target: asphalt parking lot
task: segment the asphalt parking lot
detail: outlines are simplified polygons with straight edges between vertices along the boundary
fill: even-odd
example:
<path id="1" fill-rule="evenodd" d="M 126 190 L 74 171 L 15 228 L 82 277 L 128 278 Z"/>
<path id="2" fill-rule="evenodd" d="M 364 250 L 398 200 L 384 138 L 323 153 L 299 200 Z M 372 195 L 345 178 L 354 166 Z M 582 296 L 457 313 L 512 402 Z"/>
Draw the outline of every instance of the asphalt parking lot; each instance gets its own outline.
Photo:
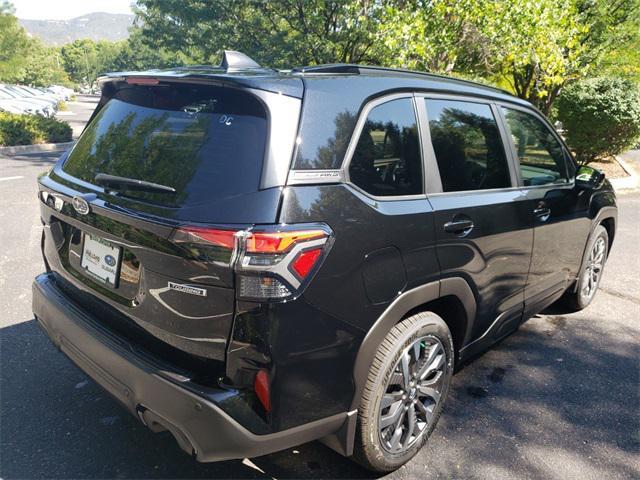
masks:
<path id="1" fill-rule="evenodd" d="M 67 101 L 67 110 L 57 112 L 56 117 L 61 120 L 66 121 L 72 127 L 73 133 L 73 137 L 77 138 L 86 124 L 88 119 L 94 110 L 99 100 L 99 95 L 82 95 L 78 94 L 75 101 Z"/>
<path id="2" fill-rule="evenodd" d="M 428 444 L 413 461 L 387 478 L 549 478 L 602 479 L 639 477 L 640 421 L 640 192 L 619 195 L 620 214 L 618 233 L 605 273 L 601 291 L 588 309 L 575 315 L 549 311 L 528 321 L 516 333 L 456 374 L 445 413 Z M 127 413 L 53 347 L 32 318 L 31 307 L 31 279 L 43 269 L 39 251 L 40 225 L 35 192 L 37 175 L 51 167 L 58 154 L 44 153 L 0 158 L 0 246 L 0 384 L 1 406 L 0 431 L 0 478 L 368 478 L 372 475 L 316 442 L 260 458 L 200 465 L 178 449 L 169 433 L 153 434 Z"/>

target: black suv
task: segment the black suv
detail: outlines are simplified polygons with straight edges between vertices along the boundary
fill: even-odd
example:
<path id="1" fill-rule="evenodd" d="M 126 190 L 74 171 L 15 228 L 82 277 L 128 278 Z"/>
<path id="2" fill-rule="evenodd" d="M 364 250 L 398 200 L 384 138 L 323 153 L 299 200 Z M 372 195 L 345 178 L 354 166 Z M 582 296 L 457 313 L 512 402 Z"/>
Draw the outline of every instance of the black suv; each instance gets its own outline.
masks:
<path id="1" fill-rule="evenodd" d="M 546 119 L 528 103 L 499 90 L 465 81 L 421 73 L 355 65 L 326 65 L 280 71 L 263 68 L 239 52 L 226 52 L 221 66 L 111 74 L 101 79 L 102 97 L 80 139 L 39 182 L 45 271 L 33 285 L 33 311 L 42 327 L 61 350 L 153 431 L 170 430 L 182 449 L 204 462 L 262 455 L 317 439 L 375 471 L 391 471 L 411 459 L 426 441 L 441 414 L 454 368 L 517 329 L 523 321 L 560 299 L 573 311 L 587 307 L 595 294 L 616 229 L 616 199 L 611 186 L 596 169 L 577 168 L 568 149 Z"/>

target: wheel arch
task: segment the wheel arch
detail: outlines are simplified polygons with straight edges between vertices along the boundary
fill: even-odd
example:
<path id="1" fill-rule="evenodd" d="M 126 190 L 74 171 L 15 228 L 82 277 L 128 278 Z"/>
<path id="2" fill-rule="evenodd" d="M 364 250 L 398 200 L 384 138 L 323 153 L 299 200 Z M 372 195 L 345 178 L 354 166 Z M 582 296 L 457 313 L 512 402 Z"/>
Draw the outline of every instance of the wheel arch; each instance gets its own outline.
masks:
<path id="1" fill-rule="evenodd" d="M 603 218 L 602 218 L 599 224 L 603 226 L 607 231 L 608 237 L 608 251 L 610 251 L 612 246 L 616 231 L 616 218 L 613 216 L 608 216 Z"/>
<path id="2" fill-rule="evenodd" d="M 589 237 L 592 235 L 597 226 L 603 225 L 606 230 L 609 237 L 609 252 L 611 249 L 616 232 L 618 211 L 615 201 L 608 195 L 594 195 L 591 202 L 591 208 L 592 212 L 591 217 L 592 219 Z"/>
<path id="3" fill-rule="evenodd" d="M 609 205 L 600 207 L 596 214 L 594 214 L 591 223 L 589 234 L 586 239 L 582 255 L 582 259 L 577 277 L 578 279 L 584 270 L 589 241 L 596 228 L 601 225 L 606 229 L 608 236 L 608 252 L 610 252 L 616 232 L 617 222 L 617 215 L 618 211 L 616 206 Z M 575 292 L 578 286 L 577 281 L 569 287 L 569 290 Z"/>
<path id="4" fill-rule="evenodd" d="M 456 356 L 460 348 L 468 342 L 476 312 L 476 299 L 467 281 L 459 277 L 453 277 L 425 284 L 405 292 L 397 297 L 377 319 L 366 335 L 359 349 L 355 362 L 353 371 L 355 391 L 350 410 L 357 409 L 366 383 L 370 365 L 382 341 L 388 333 L 397 323 L 411 315 L 420 311 L 432 311 L 442 317 L 452 333 L 456 350 Z"/>

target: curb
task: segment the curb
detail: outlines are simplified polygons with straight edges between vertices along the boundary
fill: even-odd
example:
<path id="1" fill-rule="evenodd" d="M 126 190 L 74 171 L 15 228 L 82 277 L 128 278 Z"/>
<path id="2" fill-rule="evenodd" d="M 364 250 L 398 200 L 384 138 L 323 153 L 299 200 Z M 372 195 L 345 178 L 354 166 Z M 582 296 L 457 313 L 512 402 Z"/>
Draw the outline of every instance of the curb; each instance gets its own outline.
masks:
<path id="1" fill-rule="evenodd" d="M 44 152 L 63 151 L 74 145 L 75 141 L 70 141 L 72 142 L 39 144 L 29 145 L 12 146 L 4 147 L 0 147 L 0 155 L 6 154 L 4 155 L 27 154 Z"/>
<path id="2" fill-rule="evenodd" d="M 614 158 L 619 164 L 622 168 L 629 176 L 624 178 L 612 179 L 609 180 L 612 185 L 616 191 L 620 190 L 624 190 L 635 189 L 640 188 L 640 176 L 630 164 L 626 162 L 616 155 Z"/>

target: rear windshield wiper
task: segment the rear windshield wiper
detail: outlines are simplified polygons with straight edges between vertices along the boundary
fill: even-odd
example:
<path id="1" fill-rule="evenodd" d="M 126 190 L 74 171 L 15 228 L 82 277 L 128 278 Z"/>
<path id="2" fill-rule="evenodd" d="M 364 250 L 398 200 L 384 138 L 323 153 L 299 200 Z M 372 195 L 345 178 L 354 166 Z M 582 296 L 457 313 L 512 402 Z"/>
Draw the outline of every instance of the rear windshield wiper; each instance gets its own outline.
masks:
<path id="1" fill-rule="evenodd" d="M 127 190 L 163 193 L 174 193 L 176 192 L 175 188 L 147 181 L 130 178 L 111 175 L 102 173 L 97 173 L 93 180 L 98 184 L 113 190 Z"/>

